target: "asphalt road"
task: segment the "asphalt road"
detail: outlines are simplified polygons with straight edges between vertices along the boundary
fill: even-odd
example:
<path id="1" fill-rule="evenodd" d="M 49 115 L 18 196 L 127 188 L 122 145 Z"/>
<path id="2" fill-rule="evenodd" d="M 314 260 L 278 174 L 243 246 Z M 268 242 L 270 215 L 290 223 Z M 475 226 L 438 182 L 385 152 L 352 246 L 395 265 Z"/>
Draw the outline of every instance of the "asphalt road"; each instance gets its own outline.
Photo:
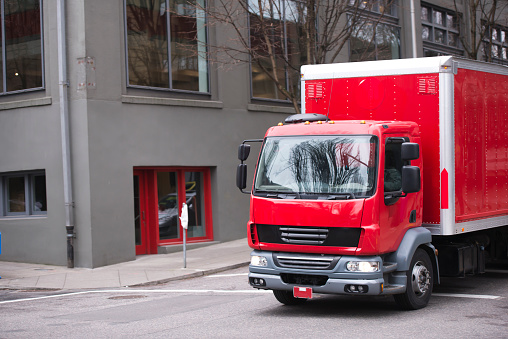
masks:
<path id="1" fill-rule="evenodd" d="M 247 283 L 247 267 L 220 274 L 179 281 L 149 288 L 82 291 L 0 291 L 0 338 L 63 338 L 232 338 L 474 338 L 508 338 L 508 269 L 498 269 L 482 275 L 460 279 L 443 279 L 442 284 L 434 289 L 434 295 L 426 308 L 416 311 L 400 311 L 391 297 L 354 297 L 318 295 L 301 306 L 292 307 L 279 304 L 270 292 L 252 289 Z"/>

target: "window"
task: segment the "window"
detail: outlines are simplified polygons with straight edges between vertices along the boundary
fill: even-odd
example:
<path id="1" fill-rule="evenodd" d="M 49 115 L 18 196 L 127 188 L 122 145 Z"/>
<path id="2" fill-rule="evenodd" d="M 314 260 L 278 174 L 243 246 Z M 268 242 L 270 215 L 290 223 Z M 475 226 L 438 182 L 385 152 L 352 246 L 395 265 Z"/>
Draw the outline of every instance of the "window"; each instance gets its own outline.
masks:
<path id="1" fill-rule="evenodd" d="M 455 12 L 431 6 L 427 4 L 422 4 L 421 9 L 422 33 L 424 56 L 455 55 L 463 55 L 459 38 L 460 35 L 459 26 L 457 15 Z"/>
<path id="2" fill-rule="evenodd" d="M 199 9 L 205 7 L 205 0 L 155 0 L 151 1 L 135 0 L 126 0 L 126 36 L 128 68 L 128 86 L 178 90 L 208 93 L 209 89 L 207 55 L 207 33 L 205 27 L 205 16 L 204 11 Z"/>
<path id="3" fill-rule="evenodd" d="M 46 182 L 45 172 L 22 172 L 16 173 L 0 174 L 0 189 L 1 193 L 0 201 L 2 202 L 0 206 L 0 216 L 18 216 L 39 215 L 47 213 Z"/>
<path id="4" fill-rule="evenodd" d="M 249 9 L 250 47 L 254 54 L 259 56 L 255 59 L 251 59 L 252 97 L 257 98 L 286 100 L 286 97 L 277 88 L 275 83 L 268 75 L 274 73 L 288 91 L 297 95 L 300 90 L 300 77 L 299 70 L 301 65 L 306 63 L 307 59 L 304 46 L 302 29 L 305 16 L 305 4 L 297 0 L 280 0 L 262 1 L 262 8 L 256 0 L 247 0 Z M 275 57 L 275 66 L 271 63 L 269 49 Z"/>
<path id="5" fill-rule="evenodd" d="M 365 5 L 359 7 L 364 11 L 360 19 L 353 19 L 350 15 L 350 20 L 356 20 L 350 39 L 350 61 L 384 60 L 400 58 L 400 27 L 398 26 L 397 9 L 393 0 L 386 0 L 382 1 L 376 1 L 369 4 L 369 8 Z M 351 4 L 354 4 L 354 0 L 351 0 Z"/>
<path id="6" fill-rule="evenodd" d="M 501 26 L 494 26 L 486 30 L 487 35 L 484 39 L 484 56 L 486 61 L 490 61 L 496 63 L 508 65 L 508 28 Z M 489 59 L 489 53 L 491 58 Z"/>
<path id="7" fill-rule="evenodd" d="M 0 0 L 1 6 L 1 30 L 4 34 L 0 35 L 1 45 L 0 63 L 2 67 L 0 74 L 0 94 L 10 93 L 35 89 L 39 89 L 43 87 L 42 51 L 41 0 Z"/>

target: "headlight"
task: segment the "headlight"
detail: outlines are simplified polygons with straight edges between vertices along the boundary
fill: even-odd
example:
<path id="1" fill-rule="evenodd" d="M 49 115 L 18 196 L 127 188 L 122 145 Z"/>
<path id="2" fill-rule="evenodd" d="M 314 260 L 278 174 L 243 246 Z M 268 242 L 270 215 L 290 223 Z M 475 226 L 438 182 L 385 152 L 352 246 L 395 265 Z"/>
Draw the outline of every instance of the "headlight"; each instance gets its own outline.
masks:
<path id="1" fill-rule="evenodd" d="M 251 265 L 254 266 L 259 266 L 266 267 L 268 264 L 266 257 L 260 256 L 251 256 Z"/>
<path id="2" fill-rule="evenodd" d="M 379 267 L 379 262 L 375 261 L 350 261 L 346 263 L 346 268 L 348 271 L 357 272 L 375 272 L 379 271 L 380 265 Z"/>

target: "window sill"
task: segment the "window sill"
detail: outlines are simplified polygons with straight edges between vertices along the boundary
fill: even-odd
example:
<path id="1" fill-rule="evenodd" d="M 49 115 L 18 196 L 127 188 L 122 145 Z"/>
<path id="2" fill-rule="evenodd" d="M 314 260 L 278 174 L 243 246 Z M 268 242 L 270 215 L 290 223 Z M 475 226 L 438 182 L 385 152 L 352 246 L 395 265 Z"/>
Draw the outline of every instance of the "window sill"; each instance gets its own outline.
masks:
<path id="1" fill-rule="evenodd" d="M 20 108 L 38 106 L 51 105 L 52 103 L 52 98 L 50 97 L 42 97 L 44 98 L 40 98 L 24 100 L 5 102 L 1 102 L 0 105 L 0 110 L 6 110 Z"/>
<path id="2" fill-rule="evenodd" d="M 272 106 L 268 105 L 256 104 L 248 104 L 247 109 L 250 111 L 267 112 L 274 113 L 295 114 L 296 112 L 294 108 L 292 107 Z"/>
<path id="3" fill-rule="evenodd" d="M 122 95 L 122 103 L 140 104 L 155 105 L 175 106 L 196 107 L 210 108 L 223 109 L 223 102 L 219 101 L 196 100 L 184 99 L 161 98 L 155 97 L 134 96 L 126 95 Z"/>
<path id="4" fill-rule="evenodd" d="M 21 216 L 2 216 L 0 217 L 0 221 L 15 220 L 17 221 L 22 220 L 32 220 L 47 219 L 47 215 L 34 215 L 28 216 L 25 215 Z"/>

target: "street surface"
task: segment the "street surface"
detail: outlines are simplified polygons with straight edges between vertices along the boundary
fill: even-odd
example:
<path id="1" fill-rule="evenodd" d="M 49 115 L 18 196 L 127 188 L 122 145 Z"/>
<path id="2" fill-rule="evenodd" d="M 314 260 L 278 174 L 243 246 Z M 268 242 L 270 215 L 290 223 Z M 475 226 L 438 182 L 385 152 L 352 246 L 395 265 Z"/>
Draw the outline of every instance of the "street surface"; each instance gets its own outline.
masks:
<path id="1" fill-rule="evenodd" d="M 488 271 L 485 275 L 454 279 L 443 279 L 442 284 L 434 289 L 434 294 L 427 308 L 416 311 L 399 311 L 391 297 L 358 297 L 319 295 L 301 306 L 285 306 L 276 301 L 271 292 L 252 289 L 247 283 L 247 267 L 229 271 L 219 274 L 174 282 L 157 286 L 113 290 L 21 291 L 6 290 L 0 291 L 0 338 L 135 338 L 474 338 L 508 338 L 508 271 L 507 266 Z"/>

